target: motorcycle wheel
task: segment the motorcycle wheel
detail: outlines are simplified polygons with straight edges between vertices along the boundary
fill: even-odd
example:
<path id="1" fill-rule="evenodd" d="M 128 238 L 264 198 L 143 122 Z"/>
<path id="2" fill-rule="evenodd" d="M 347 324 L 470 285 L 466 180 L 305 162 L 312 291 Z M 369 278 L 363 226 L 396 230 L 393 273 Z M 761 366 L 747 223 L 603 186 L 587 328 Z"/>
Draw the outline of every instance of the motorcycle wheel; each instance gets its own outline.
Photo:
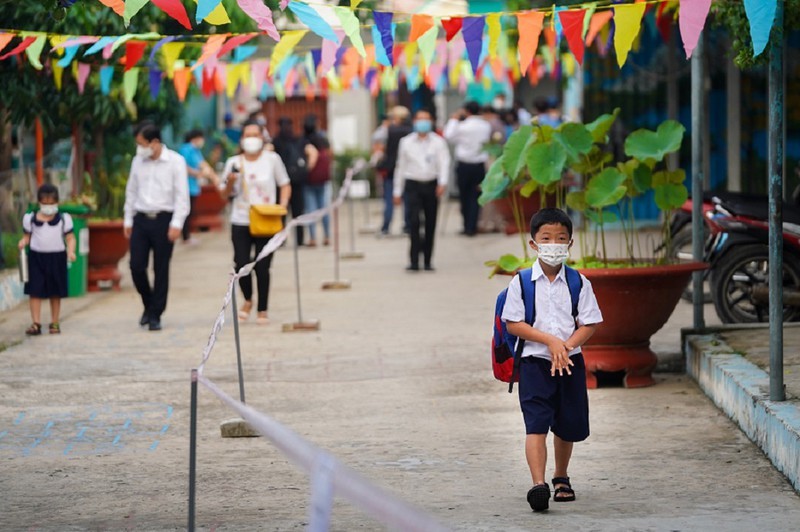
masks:
<path id="1" fill-rule="evenodd" d="M 682 228 L 672 237 L 668 253 L 669 258 L 676 262 L 683 260 L 692 260 L 693 256 L 692 252 L 693 242 L 691 225 L 687 225 Z M 681 298 L 689 302 L 693 302 L 693 280 L 690 280 L 683 292 Z M 710 292 L 704 291 L 703 303 L 712 303 L 712 297 Z M 704 242 L 708 237 L 708 229 L 704 226 L 703 230 L 704 238 Z M 704 287 L 707 285 L 704 280 Z"/>
<path id="2" fill-rule="evenodd" d="M 769 276 L 768 267 L 769 247 L 758 245 L 751 245 L 734 249 L 721 258 L 716 264 L 715 271 L 711 278 L 713 300 L 716 312 L 723 323 L 740 323 L 767 322 L 769 318 L 768 304 L 757 302 L 752 297 L 753 287 L 760 285 L 767 285 Z M 783 277 L 784 289 L 800 290 L 800 266 L 794 256 L 784 254 Z M 797 321 L 800 316 L 800 307 L 784 306 L 784 321 Z"/>

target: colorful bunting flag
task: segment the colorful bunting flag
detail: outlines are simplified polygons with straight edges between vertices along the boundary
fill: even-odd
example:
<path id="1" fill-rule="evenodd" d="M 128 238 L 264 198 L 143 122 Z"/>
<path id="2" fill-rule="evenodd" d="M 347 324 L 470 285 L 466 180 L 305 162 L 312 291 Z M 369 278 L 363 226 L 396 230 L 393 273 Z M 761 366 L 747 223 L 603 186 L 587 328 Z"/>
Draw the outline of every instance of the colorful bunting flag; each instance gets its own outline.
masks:
<path id="1" fill-rule="evenodd" d="M 331 26 L 310 6 L 302 2 L 294 1 L 288 4 L 289 9 L 295 14 L 300 21 L 307 26 L 310 30 L 324 39 L 339 42 L 336 34 Z"/>
<path id="2" fill-rule="evenodd" d="M 5 54 L 0 56 L 0 60 L 3 60 L 21 53 L 29 47 L 35 42 L 36 38 L 35 36 L 30 36 L 28 37 L 24 37 L 22 41 L 14 48 Z"/>
<path id="3" fill-rule="evenodd" d="M 171 42 L 163 45 L 162 50 L 163 69 L 166 73 L 168 78 L 173 78 L 175 64 L 179 56 L 185 45 L 183 42 Z"/>
<path id="4" fill-rule="evenodd" d="M 441 24 L 445 30 L 446 36 L 446 41 L 450 42 L 453 38 L 462 28 L 463 19 L 460 17 L 452 17 L 450 18 L 441 20 Z"/>
<path id="5" fill-rule="evenodd" d="M 148 84 L 150 92 L 150 96 L 152 100 L 155 100 L 159 95 L 162 77 L 162 72 L 156 67 L 151 67 L 149 71 L 148 80 Z"/>
<path id="6" fill-rule="evenodd" d="M 69 66 L 73 60 L 79 48 L 79 45 L 74 45 L 66 48 L 64 55 L 56 64 L 61 68 L 65 68 Z"/>
<path id="7" fill-rule="evenodd" d="M 770 32 L 773 25 L 777 8 L 777 0 L 744 0 L 744 4 L 746 15 L 750 23 L 750 29 L 754 52 L 754 58 L 762 53 L 769 41 Z"/>
<path id="8" fill-rule="evenodd" d="M 540 36 L 542 31 L 545 13 L 533 11 L 517 14 L 519 34 L 519 45 L 518 43 L 520 70 L 526 73 L 536 53 Z"/>
<path id="9" fill-rule="evenodd" d="M 494 13 L 487 15 L 486 22 L 488 29 L 489 42 L 488 45 L 488 54 L 490 58 L 494 58 L 498 56 L 498 46 L 501 33 L 500 13 Z"/>
<path id="10" fill-rule="evenodd" d="M 56 64 L 52 63 L 51 68 L 53 73 L 54 83 L 58 91 L 61 91 L 62 86 L 63 74 L 64 68 L 60 67 Z"/>
<path id="11" fill-rule="evenodd" d="M 376 11 L 374 11 L 373 15 L 376 27 L 380 36 L 380 41 L 385 55 L 388 60 L 388 64 L 382 63 L 386 66 L 391 66 L 394 62 L 394 41 L 392 27 L 392 22 L 393 14 Z"/>
<path id="12" fill-rule="evenodd" d="M 436 42 L 438 35 L 438 28 L 432 27 L 418 39 L 416 43 L 418 45 L 423 62 L 425 71 L 433 64 L 433 57 L 436 50 Z"/>
<path id="13" fill-rule="evenodd" d="M 477 72 L 481 53 L 483 45 L 483 32 L 485 25 L 485 17 L 483 16 L 465 18 L 463 22 L 462 29 L 462 33 L 471 65 L 473 74 Z"/>
<path id="14" fill-rule="evenodd" d="M 122 0 L 98 0 L 103 4 L 112 9 L 117 15 L 122 16 L 124 15 L 125 7 L 125 2 Z"/>
<path id="15" fill-rule="evenodd" d="M 269 70 L 270 77 L 274 72 L 302 39 L 309 30 L 291 30 L 286 32 L 272 51 Z"/>
<path id="16" fill-rule="evenodd" d="M 322 42 L 322 47 L 319 65 L 317 72 L 319 76 L 325 76 L 330 69 L 334 64 L 337 52 L 341 45 L 342 40 L 344 37 L 344 31 L 340 29 L 336 30 L 339 41 L 332 41 L 326 40 Z"/>
<path id="17" fill-rule="evenodd" d="M 613 6 L 615 26 L 614 37 L 614 44 L 617 57 L 617 61 L 620 68 L 625 64 L 628 54 L 632 48 L 633 42 L 641 28 L 641 21 L 645 11 L 647 4 L 643 3 L 634 3 L 636 4 L 618 5 Z"/>
<path id="18" fill-rule="evenodd" d="M 590 46 L 598 34 L 609 22 L 613 18 L 614 14 L 611 10 L 603 11 L 596 13 L 591 17 L 588 30 L 585 39 L 585 44 Z"/>
<path id="19" fill-rule="evenodd" d="M 111 45 L 117 40 L 117 37 L 103 37 L 98 40 L 90 47 L 84 52 L 83 56 L 85 57 L 94 54 L 103 50 L 106 46 Z"/>
<path id="20" fill-rule="evenodd" d="M 179 101 L 183 102 L 185 100 L 192 74 L 191 69 L 187 67 L 182 67 L 174 71 L 173 82 Z"/>
<path id="21" fill-rule="evenodd" d="M 101 37 L 89 36 L 80 36 L 82 37 L 69 38 L 66 40 L 58 43 L 53 46 L 53 50 L 56 50 L 72 46 L 76 46 L 93 43 L 97 42 Z"/>
<path id="22" fill-rule="evenodd" d="M 127 28 L 129 26 L 131 18 L 137 14 L 150 0 L 127 0 L 125 3 L 123 15 L 124 26 Z"/>
<path id="23" fill-rule="evenodd" d="M 86 81 L 90 73 L 91 69 L 89 64 L 81 63 L 77 63 L 77 81 L 79 94 L 83 94 L 85 86 Z"/>
<path id="24" fill-rule="evenodd" d="M 114 71 L 114 67 L 110 65 L 105 65 L 100 68 L 99 74 L 100 82 L 100 89 L 102 94 L 107 95 L 110 93 L 110 89 Z"/>
<path id="25" fill-rule="evenodd" d="M 700 35 L 705 25 L 706 20 L 711 4 L 711 0 L 681 0 L 680 4 L 679 23 L 681 38 L 682 38 L 687 59 L 691 57 L 692 53 L 696 46 Z"/>
<path id="26" fill-rule="evenodd" d="M 241 9 L 257 23 L 257 27 L 266 33 L 276 41 L 280 41 L 281 37 L 276 28 L 273 19 L 271 10 L 260 0 L 236 0 Z"/>
<path id="27" fill-rule="evenodd" d="M 40 71 L 43 67 L 40 61 L 40 56 L 47 38 L 46 34 L 24 32 L 21 35 L 26 38 L 30 36 L 34 38 L 34 40 L 25 50 L 27 56 L 29 61 L 34 68 Z"/>
<path id="28" fill-rule="evenodd" d="M 578 64 L 582 65 L 584 54 L 584 42 L 582 37 L 586 10 L 563 10 L 558 13 L 561 22 L 563 34 L 567 40 L 568 45 Z"/>
<path id="29" fill-rule="evenodd" d="M 197 5 L 195 16 L 195 22 L 199 24 L 204 19 L 213 17 L 212 13 L 219 17 L 217 10 L 221 7 L 225 17 L 230 22 L 229 18 L 227 17 L 227 13 L 221 3 L 221 0 L 194 0 Z M 208 20 L 209 23 L 217 25 L 218 24 L 224 24 L 227 22 L 212 22 L 212 20 Z"/>
<path id="30" fill-rule="evenodd" d="M 146 42 L 132 41 L 125 44 L 125 72 L 128 72 L 136 65 L 143 55 L 146 46 Z"/>
<path id="31" fill-rule="evenodd" d="M 364 46 L 360 33 L 360 21 L 351 10 L 346 7 L 340 7 L 338 6 L 334 8 L 334 12 L 341 22 L 346 35 L 350 38 L 351 43 L 363 58 L 366 54 Z"/>
<path id="32" fill-rule="evenodd" d="M 177 21 L 188 30 L 192 30 L 192 26 L 184 6 L 180 0 L 149 0 L 172 18 Z"/>
<path id="33" fill-rule="evenodd" d="M 431 15 L 417 14 L 413 14 L 411 18 L 411 28 L 408 40 L 410 42 L 414 42 L 434 27 L 434 20 Z"/>
<path id="34" fill-rule="evenodd" d="M 225 41 L 228 36 L 226 33 L 221 35 L 212 35 L 203 46 L 201 55 L 192 67 L 193 70 L 197 70 L 200 67 L 207 61 L 212 58 L 216 58 Z"/>

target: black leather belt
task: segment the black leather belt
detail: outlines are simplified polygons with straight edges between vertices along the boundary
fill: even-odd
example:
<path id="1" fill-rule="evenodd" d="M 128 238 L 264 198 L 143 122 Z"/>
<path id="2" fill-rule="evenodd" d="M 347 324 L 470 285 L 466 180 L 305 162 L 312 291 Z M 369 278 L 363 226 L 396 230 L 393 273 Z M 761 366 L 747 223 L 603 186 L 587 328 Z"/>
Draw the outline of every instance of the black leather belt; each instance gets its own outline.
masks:
<path id="1" fill-rule="evenodd" d="M 141 215 L 149 219 L 155 219 L 160 215 L 170 215 L 174 214 L 170 211 L 157 211 L 151 212 L 137 211 L 137 215 Z"/>

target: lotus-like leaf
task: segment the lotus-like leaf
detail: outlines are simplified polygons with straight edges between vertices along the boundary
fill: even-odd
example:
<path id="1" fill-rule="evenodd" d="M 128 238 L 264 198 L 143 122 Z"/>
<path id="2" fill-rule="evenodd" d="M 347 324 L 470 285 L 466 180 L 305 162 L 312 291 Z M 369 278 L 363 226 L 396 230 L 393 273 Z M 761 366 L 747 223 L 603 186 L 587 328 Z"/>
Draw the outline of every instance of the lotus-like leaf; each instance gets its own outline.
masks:
<path id="1" fill-rule="evenodd" d="M 546 186 L 560 180 L 566 163 L 567 156 L 565 148 L 559 143 L 553 141 L 531 145 L 527 151 L 527 162 L 528 170 L 533 180 L 542 185 Z"/>
<path id="2" fill-rule="evenodd" d="M 656 172 L 653 176 L 653 187 L 665 184 L 669 184 L 684 185 L 686 178 L 686 172 L 682 169 L 676 169 L 678 170 Z"/>
<path id="3" fill-rule="evenodd" d="M 633 157 L 642 161 L 651 160 L 658 162 L 662 161 L 665 156 L 680 149 L 685 129 L 678 121 L 668 120 L 659 125 L 656 131 L 641 129 L 630 134 L 625 141 L 624 147 L 626 155 Z"/>
<path id="4" fill-rule="evenodd" d="M 618 220 L 618 216 L 615 212 L 604 210 L 599 211 L 595 210 L 589 210 L 585 212 L 585 214 L 589 220 L 596 224 L 601 224 L 610 223 L 614 222 Z"/>
<path id="5" fill-rule="evenodd" d="M 586 129 L 589 131 L 593 138 L 594 142 L 599 143 L 605 143 L 607 140 L 607 136 L 608 132 L 616 120 L 620 112 L 620 108 L 615 108 L 612 114 L 604 114 L 599 117 L 590 123 L 586 124 Z"/>
<path id="6" fill-rule="evenodd" d="M 655 202 L 659 209 L 666 211 L 679 208 L 685 203 L 688 198 L 688 189 L 682 184 L 666 183 L 654 187 L 655 193 L 654 197 Z"/>
<path id="7" fill-rule="evenodd" d="M 530 197 L 540 186 L 540 184 L 532 180 L 528 180 L 525 184 L 520 190 L 521 195 L 526 198 Z"/>
<path id="8" fill-rule="evenodd" d="M 484 205 L 490 201 L 501 198 L 506 196 L 508 188 L 511 182 L 510 178 L 505 173 L 503 167 L 503 155 L 494 162 L 481 183 L 481 194 L 478 200 L 480 205 Z"/>
<path id="9" fill-rule="evenodd" d="M 512 272 L 518 270 L 524 263 L 524 259 L 523 259 L 511 254 L 507 254 L 500 257 L 498 261 L 498 266 L 504 270 L 508 272 Z"/>
<path id="10" fill-rule="evenodd" d="M 526 165 L 526 160 L 523 154 L 528 143 L 535 139 L 535 134 L 531 125 L 524 125 L 515 131 L 510 135 L 503 148 L 503 168 L 512 180 L 516 180 Z"/>
<path id="11" fill-rule="evenodd" d="M 589 206 L 595 208 L 601 208 L 616 204 L 625 196 L 627 189 L 623 184 L 625 180 L 625 175 L 616 168 L 610 167 L 591 179 L 588 183 L 586 189 L 586 201 Z"/>
<path id="12" fill-rule="evenodd" d="M 581 212 L 586 211 L 588 207 L 586 200 L 584 191 L 571 191 L 566 196 L 566 203 L 569 208 Z"/>
<path id="13" fill-rule="evenodd" d="M 568 157 L 571 162 L 576 162 L 580 160 L 580 155 L 584 155 L 589 153 L 593 146 L 593 136 L 583 124 L 575 123 L 566 123 L 560 127 L 558 131 L 554 133 L 553 138 L 565 148 Z"/>
<path id="14" fill-rule="evenodd" d="M 653 177 L 651 169 L 646 165 L 638 165 L 633 172 L 632 179 L 633 187 L 637 195 L 647 192 L 653 186 Z"/>

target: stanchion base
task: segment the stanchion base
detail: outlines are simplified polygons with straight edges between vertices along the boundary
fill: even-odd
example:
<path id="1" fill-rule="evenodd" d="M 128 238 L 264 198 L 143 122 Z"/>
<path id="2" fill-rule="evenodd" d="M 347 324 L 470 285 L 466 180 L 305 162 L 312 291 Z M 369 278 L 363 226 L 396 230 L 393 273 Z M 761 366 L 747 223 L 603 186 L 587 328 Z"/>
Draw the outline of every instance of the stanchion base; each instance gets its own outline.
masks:
<path id="1" fill-rule="evenodd" d="M 299 322 L 283 324 L 282 328 L 282 332 L 293 332 L 312 331 L 316 331 L 320 329 L 320 323 L 317 319 L 312 321 Z"/>
<path id="2" fill-rule="evenodd" d="M 364 226 L 358 229 L 359 234 L 374 234 L 378 232 L 380 227 L 376 226 Z"/>
<path id="3" fill-rule="evenodd" d="M 353 252 L 340 253 L 340 259 L 344 260 L 363 259 L 366 255 L 362 252 L 355 251 Z"/>
<path id="4" fill-rule="evenodd" d="M 240 418 L 234 418 L 222 422 L 220 426 L 221 436 L 225 438 L 259 437 L 261 435 L 253 429 L 246 421 Z"/>
<path id="5" fill-rule="evenodd" d="M 351 288 L 351 282 L 348 280 L 340 280 L 338 281 L 329 281 L 323 282 L 322 287 L 323 290 L 343 290 Z"/>

